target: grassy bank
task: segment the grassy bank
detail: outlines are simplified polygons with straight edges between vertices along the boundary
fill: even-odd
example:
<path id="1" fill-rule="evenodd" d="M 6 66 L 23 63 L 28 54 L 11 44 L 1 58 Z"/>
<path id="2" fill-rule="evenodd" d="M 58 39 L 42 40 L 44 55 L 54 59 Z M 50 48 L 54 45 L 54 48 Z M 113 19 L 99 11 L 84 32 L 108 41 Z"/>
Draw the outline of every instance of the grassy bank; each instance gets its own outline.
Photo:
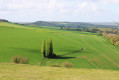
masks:
<path id="1" fill-rule="evenodd" d="M 0 80 L 119 80 L 119 71 L 106 70 L 86 69 L 70 69 L 64 68 L 48 67 L 41 67 L 37 65 L 20 65 L 16 64 L 18 65 L 14 64 L 0 64 Z"/>

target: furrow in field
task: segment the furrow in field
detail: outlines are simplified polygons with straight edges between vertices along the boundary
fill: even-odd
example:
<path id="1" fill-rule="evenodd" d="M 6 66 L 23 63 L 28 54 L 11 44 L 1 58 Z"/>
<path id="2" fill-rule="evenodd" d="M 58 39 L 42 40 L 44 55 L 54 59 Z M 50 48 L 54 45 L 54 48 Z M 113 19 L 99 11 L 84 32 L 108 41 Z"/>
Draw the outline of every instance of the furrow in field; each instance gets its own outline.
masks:
<path id="1" fill-rule="evenodd" d="M 116 53 L 119 54 L 117 51 L 108 46 L 104 43 L 102 42 L 96 37 L 97 40 L 106 47 L 112 50 Z M 104 57 L 114 64 L 118 67 L 119 67 L 119 65 L 113 61 L 108 57 L 106 55 L 102 54 Z"/>
<path id="2" fill-rule="evenodd" d="M 106 57 L 101 54 L 92 59 L 93 62 L 98 64 L 99 65 L 103 67 L 103 69 L 110 69 L 114 67 L 114 68 L 118 68 L 112 63 L 114 62 L 111 63 L 108 59 L 107 61 L 107 57 L 106 59 L 107 55 Z M 112 64 L 113 64 L 113 65 L 112 66 Z"/>
<path id="3" fill-rule="evenodd" d="M 110 59 L 110 58 L 103 54 L 100 54 L 104 57 L 116 66 L 119 67 L 119 65 Z"/>
<path id="4" fill-rule="evenodd" d="M 99 53 L 104 57 L 110 62 L 114 65 L 118 67 L 118 64 L 113 61 L 108 57 L 101 52 L 96 49 L 92 46 L 90 45 L 85 41 L 84 42 L 94 50 Z"/>
<path id="5" fill-rule="evenodd" d="M 119 54 L 119 52 L 106 45 L 106 44 L 102 42 L 96 37 L 96 39 L 106 47 L 112 50 L 116 53 Z"/>
<path id="6" fill-rule="evenodd" d="M 85 59 L 96 68 L 99 69 L 101 69 L 99 67 L 95 65 L 92 61 L 88 59 L 89 58 L 85 56 Z"/>
<path id="7" fill-rule="evenodd" d="M 90 59 L 90 63 L 94 65 L 95 67 L 99 69 L 98 65 L 97 67 Z M 82 34 L 81 36 L 81 40 L 88 46 L 89 46 L 84 40 L 83 38 L 82 40 Z M 88 61 L 89 61 L 89 60 L 88 59 Z"/>

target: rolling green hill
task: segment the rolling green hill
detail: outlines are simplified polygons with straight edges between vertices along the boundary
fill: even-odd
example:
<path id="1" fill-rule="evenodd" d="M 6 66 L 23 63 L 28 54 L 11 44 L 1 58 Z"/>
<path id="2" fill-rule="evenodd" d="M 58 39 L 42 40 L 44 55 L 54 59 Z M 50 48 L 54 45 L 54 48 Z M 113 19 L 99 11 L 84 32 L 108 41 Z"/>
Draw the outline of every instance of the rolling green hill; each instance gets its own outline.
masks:
<path id="1" fill-rule="evenodd" d="M 55 27 L 67 27 L 71 28 L 69 27 L 74 28 L 89 28 L 92 27 L 90 28 L 97 27 L 107 27 L 105 28 L 113 27 L 117 28 L 117 25 L 112 24 L 111 22 L 107 23 L 101 23 L 103 24 L 99 23 L 91 23 L 87 22 L 89 23 L 83 22 L 65 22 L 51 21 L 35 21 L 37 22 L 29 23 L 22 23 L 20 24 L 31 25 L 36 25 L 37 27 L 44 26 L 48 26 L 52 27 L 50 26 Z M 106 24 L 108 25 L 105 25 Z M 111 24 L 113 25 L 110 25 Z"/>
<path id="2" fill-rule="evenodd" d="M 68 69 L 64 68 L 48 67 L 41 67 L 37 65 L 32 66 L 30 65 L 23 65 L 7 64 L 0 64 L 0 80 L 119 80 L 119 71 L 107 70 L 102 70 L 98 69 L 100 70 L 94 69 Z"/>
<path id="3" fill-rule="evenodd" d="M 55 54 L 63 56 L 61 58 L 55 59 L 48 59 L 48 62 L 51 64 L 57 63 L 61 63 L 65 61 L 72 63 L 73 63 L 75 68 L 79 68 L 98 69 L 108 69 L 119 70 L 119 59 L 118 61 L 119 55 L 119 48 L 113 45 L 107 40 L 100 36 L 98 36 L 94 33 L 74 31 L 70 31 L 58 30 L 58 28 L 46 27 L 46 26 L 38 28 L 28 27 L 14 24 L 8 23 L 0 23 L 0 62 L 3 63 L 7 63 L 11 62 L 11 57 L 14 56 L 18 55 L 26 57 L 29 59 L 29 63 L 32 64 L 36 64 L 42 61 L 42 57 L 40 51 L 42 42 L 45 38 L 46 41 L 49 37 L 50 38 L 53 40 L 54 50 Z M 80 50 L 83 48 L 85 48 L 84 52 Z"/>

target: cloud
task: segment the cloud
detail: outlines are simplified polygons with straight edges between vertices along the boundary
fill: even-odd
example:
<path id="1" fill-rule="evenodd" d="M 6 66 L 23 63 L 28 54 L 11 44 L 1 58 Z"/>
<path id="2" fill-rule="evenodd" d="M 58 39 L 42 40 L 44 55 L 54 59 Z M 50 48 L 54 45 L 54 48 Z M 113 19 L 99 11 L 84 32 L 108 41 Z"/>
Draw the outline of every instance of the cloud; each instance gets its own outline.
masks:
<path id="1" fill-rule="evenodd" d="M 99 1 L 103 4 L 112 4 L 116 5 L 119 4 L 119 0 L 101 0 Z"/>
<path id="2" fill-rule="evenodd" d="M 119 0 L 84 0 L 82 1 L 91 2 L 103 4 L 116 4 L 114 5 L 119 4 Z"/>
<path id="3" fill-rule="evenodd" d="M 117 8 L 112 5 L 117 5 L 117 7 L 119 7 L 118 4 L 119 4 L 119 0 L 0 0 L 0 15 L 0 19 L 2 15 L 3 16 L 7 17 L 11 20 L 23 21 L 42 20 L 80 20 L 81 16 L 83 18 L 84 16 L 84 20 L 87 20 L 89 18 L 94 17 L 98 18 L 103 15 L 106 17 L 112 13 L 112 10 L 114 13 L 118 13 L 118 10 L 114 12 L 113 8 Z M 91 19 L 89 20 L 93 21 L 93 19 Z M 107 14 L 108 11 L 108 15 Z M 111 8 L 113 9 L 110 9 Z"/>

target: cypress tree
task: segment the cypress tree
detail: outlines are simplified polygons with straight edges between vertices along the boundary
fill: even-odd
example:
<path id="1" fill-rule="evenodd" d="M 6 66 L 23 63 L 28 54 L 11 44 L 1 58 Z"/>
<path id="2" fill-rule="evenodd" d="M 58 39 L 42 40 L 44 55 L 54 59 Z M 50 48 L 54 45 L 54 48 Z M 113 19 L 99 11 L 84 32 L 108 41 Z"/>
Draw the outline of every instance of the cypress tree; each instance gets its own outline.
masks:
<path id="1" fill-rule="evenodd" d="M 46 57 L 50 56 L 49 55 L 49 49 L 48 42 L 46 42 Z"/>
<path id="2" fill-rule="evenodd" d="M 49 54 L 50 58 L 53 54 L 53 47 L 52 40 L 49 40 L 49 49 L 50 47 L 49 51 L 50 50 Z"/>
<path id="3" fill-rule="evenodd" d="M 49 39 L 47 45 L 47 55 L 48 57 L 52 57 L 53 53 L 53 48 L 52 41 L 53 40 Z"/>
<path id="4" fill-rule="evenodd" d="M 43 57 L 46 57 L 45 45 L 45 40 L 43 40 L 41 52 L 43 55 Z"/>

